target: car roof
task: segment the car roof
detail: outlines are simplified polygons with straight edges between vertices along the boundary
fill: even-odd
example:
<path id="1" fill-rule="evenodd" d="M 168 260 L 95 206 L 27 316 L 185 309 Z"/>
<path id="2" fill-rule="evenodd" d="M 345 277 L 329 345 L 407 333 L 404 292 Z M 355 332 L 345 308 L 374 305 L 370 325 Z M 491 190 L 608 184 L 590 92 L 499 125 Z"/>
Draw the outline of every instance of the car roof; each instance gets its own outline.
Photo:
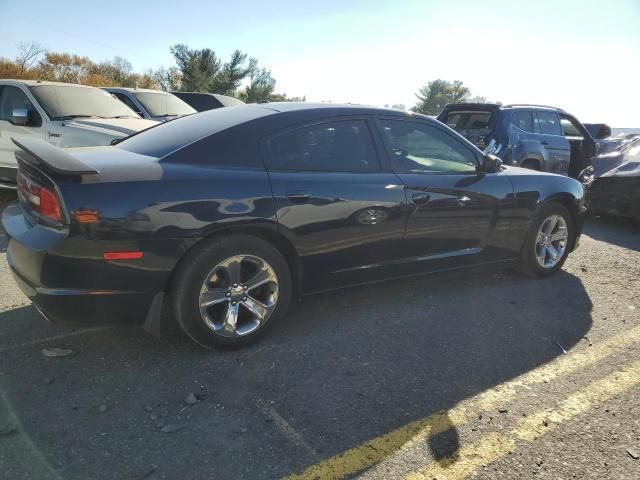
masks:
<path id="1" fill-rule="evenodd" d="M 525 109 L 529 110 L 533 109 L 540 110 L 546 110 L 560 112 L 565 112 L 562 108 L 536 104 L 508 104 L 504 105 L 496 103 L 455 103 L 451 104 L 445 104 L 445 110 L 457 110 L 467 108 L 467 109 L 476 110 L 488 109 L 492 110 Z"/>
<path id="2" fill-rule="evenodd" d="M 170 95 L 172 93 L 164 91 L 155 89 L 133 88 L 127 87 L 101 87 L 102 89 L 107 91 L 132 92 L 139 92 L 158 93 Z"/>
<path id="3" fill-rule="evenodd" d="M 97 88 L 87 85 L 77 84 L 73 83 L 59 82 L 48 81 L 27 79 L 0 79 L 0 84 L 22 85 L 29 86 L 59 86 L 80 87 Z"/>
<path id="4" fill-rule="evenodd" d="M 371 114 L 375 113 L 388 115 L 405 116 L 414 116 L 418 118 L 429 118 L 428 116 L 417 113 L 388 108 L 354 104 L 321 103 L 303 102 L 288 102 L 273 102 L 257 104 L 250 104 L 252 105 L 278 112 L 311 111 L 311 110 L 320 111 L 325 111 L 329 114 L 332 109 L 336 114 Z"/>
<path id="5" fill-rule="evenodd" d="M 118 147 L 156 158 L 163 158 L 180 149 L 205 137 L 245 124 L 262 121 L 261 125 L 253 124 L 266 132 L 279 128 L 289 128 L 292 119 L 299 123 L 309 120 L 320 120 L 335 116 L 360 115 L 376 113 L 401 117 L 412 117 L 433 120 L 426 116 L 398 110 L 352 105 L 320 104 L 301 102 L 276 102 L 264 104 L 248 104 L 209 110 L 186 116 L 158 125 L 133 135 L 119 143 Z"/>

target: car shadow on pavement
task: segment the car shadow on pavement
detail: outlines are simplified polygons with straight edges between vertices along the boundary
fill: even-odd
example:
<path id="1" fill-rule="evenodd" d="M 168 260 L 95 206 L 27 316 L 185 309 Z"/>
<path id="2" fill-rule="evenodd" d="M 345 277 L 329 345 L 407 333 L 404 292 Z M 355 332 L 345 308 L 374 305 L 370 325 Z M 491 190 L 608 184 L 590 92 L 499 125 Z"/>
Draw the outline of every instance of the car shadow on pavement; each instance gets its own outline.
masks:
<path id="1" fill-rule="evenodd" d="M 584 234 L 596 240 L 602 241 L 633 250 L 640 251 L 640 223 L 635 223 L 628 219 L 613 217 L 591 217 L 585 223 L 584 230 Z"/>
<path id="2" fill-rule="evenodd" d="M 67 358 L 43 358 L 38 344 L 3 353 L 0 381 L 25 432 L 63 478 L 120 478 L 141 476 L 153 466 L 159 478 L 179 478 L 187 473 L 194 478 L 274 478 L 304 470 L 310 465 L 436 412 L 446 412 L 459 402 L 546 363 L 573 347 L 591 328 L 591 302 L 579 278 L 563 271 L 546 280 L 531 280 L 503 271 L 478 273 L 466 272 L 398 281 L 308 297 L 261 343 L 240 351 L 203 351 L 178 335 L 158 343 L 140 328 L 112 328 L 42 343 L 75 349 L 77 355 Z M 454 459 L 460 447 L 457 429 L 451 420 L 442 433 L 425 439 L 435 459 Z M 34 317 L 19 319 L 0 312 L 0 325 L 23 322 L 23 335 L 42 330 L 43 321 Z M 58 333 L 58 327 L 50 327 L 49 337 Z"/>

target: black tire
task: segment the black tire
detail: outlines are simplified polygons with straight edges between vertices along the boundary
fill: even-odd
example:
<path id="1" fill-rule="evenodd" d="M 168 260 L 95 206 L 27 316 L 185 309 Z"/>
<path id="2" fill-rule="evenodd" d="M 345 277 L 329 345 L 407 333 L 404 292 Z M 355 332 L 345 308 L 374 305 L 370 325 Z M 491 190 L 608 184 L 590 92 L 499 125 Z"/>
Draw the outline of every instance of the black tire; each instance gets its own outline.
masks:
<path id="1" fill-rule="evenodd" d="M 533 219 L 525 236 L 521 250 L 517 268 L 518 272 L 526 276 L 534 278 L 546 277 L 555 274 L 563 265 L 568 255 L 574 240 L 574 226 L 572 217 L 567 208 L 560 204 L 553 201 L 543 205 L 540 210 Z M 549 217 L 554 215 L 561 216 L 565 221 L 567 228 L 567 238 L 566 245 L 559 261 L 553 267 L 543 267 L 539 264 L 536 254 L 538 232 L 543 224 Z"/>
<path id="2" fill-rule="evenodd" d="M 208 349 L 216 347 L 239 348 L 253 343 L 261 338 L 273 328 L 277 322 L 286 316 L 291 296 L 291 275 L 288 263 L 279 251 L 269 243 L 253 236 L 241 234 L 232 234 L 227 236 L 216 238 L 198 245 L 188 252 L 179 265 L 171 287 L 172 306 L 177 323 L 188 337 L 198 344 Z M 224 336 L 227 332 L 217 333 L 208 326 L 200 312 L 200 291 L 209 274 L 222 262 L 230 257 L 249 255 L 263 260 L 271 267 L 277 278 L 277 299 L 273 310 L 267 320 L 250 333 L 240 336 Z M 223 304 L 220 308 L 229 308 L 230 300 Z"/>

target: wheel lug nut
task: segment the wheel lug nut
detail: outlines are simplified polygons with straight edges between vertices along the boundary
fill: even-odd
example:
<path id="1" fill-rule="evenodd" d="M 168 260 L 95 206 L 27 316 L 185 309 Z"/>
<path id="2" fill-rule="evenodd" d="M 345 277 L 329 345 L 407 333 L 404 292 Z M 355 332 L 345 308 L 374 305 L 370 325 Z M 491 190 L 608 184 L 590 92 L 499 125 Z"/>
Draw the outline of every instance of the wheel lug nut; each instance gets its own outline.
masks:
<path id="1" fill-rule="evenodd" d="M 226 295 L 228 297 L 232 296 L 231 295 L 231 292 L 227 292 Z"/>
<path id="2" fill-rule="evenodd" d="M 235 306 L 237 302 L 233 301 L 232 304 L 233 305 Z"/>
<path id="3" fill-rule="evenodd" d="M 248 300 L 247 299 L 247 297 L 245 296 L 241 299 L 244 301 Z"/>
<path id="4" fill-rule="evenodd" d="M 238 286 L 238 284 L 236 283 L 232 285 L 234 286 L 232 287 L 237 288 Z"/>
<path id="5" fill-rule="evenodd" d="M 245 291 L 249 289 L 248 288 L 245 284 L 243 287 L 243 291 L 244 289 Z"/>

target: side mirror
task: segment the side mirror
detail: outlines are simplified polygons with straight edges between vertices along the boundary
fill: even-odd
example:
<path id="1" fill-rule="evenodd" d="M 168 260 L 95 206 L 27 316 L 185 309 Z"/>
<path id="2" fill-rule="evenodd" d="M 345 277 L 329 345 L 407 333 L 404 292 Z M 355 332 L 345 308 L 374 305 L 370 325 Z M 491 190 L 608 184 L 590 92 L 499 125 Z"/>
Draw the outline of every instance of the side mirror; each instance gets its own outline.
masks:
<path id="1" fill-rule="evenodd" d="M 593 138 L 598 139 L 604 139 L 610 137 L 612 133 L 611 129 L 608 125 L 604 124 L 584 124 L 585 127 L 589 132 Z"/>
<path id="2" fill-rule="evenodd" d="M 604 125 L 601 125 L 597 132 L 596 137 L 596 139 L 604 139 L 610 137 L 612 133 L 611 129 L 608 125 L 602 124 Z"/>
<path id="3" fill-rule="evenodd" d="M 489 173 L 495 173 L 500 171 L 502 164 L 502 160 L 498 157 L 494 155 L 490 154 L 485 154 L 482 168 L 484 172 Z"/>
<path id="4" fill-rule="evenodd" d="M 27 125 L 29 118 L 29 111 L 25 108 L 15 108 L 12 112 L 13 123 L 16 125 L 23 126 Z"/>

